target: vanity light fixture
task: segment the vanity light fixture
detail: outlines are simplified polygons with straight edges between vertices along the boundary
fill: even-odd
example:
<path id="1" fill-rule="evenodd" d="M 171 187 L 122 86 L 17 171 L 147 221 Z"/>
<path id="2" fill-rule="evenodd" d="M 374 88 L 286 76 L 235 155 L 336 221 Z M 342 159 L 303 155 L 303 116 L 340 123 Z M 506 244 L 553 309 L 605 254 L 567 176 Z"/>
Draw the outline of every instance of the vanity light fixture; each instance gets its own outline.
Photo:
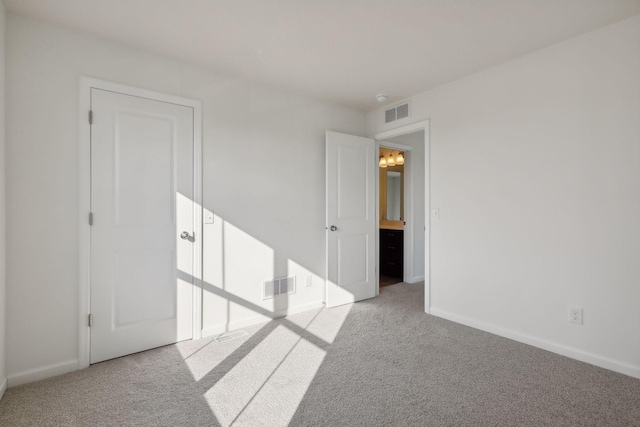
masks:
<path id="1" fill-rule="evenodd" d="M 404 157 L 402 152 L 398 152 L 398 154 L 395 161 L 396 165 L 403 165 L 404 163 Z"/>
<path id="2" fill-rule="evenodd" d="M 386 164 L 387 162 L 387 166 L 395 166 L 396 163 L 395 158 L 393 155 L 393 152 L 391 151 L 388 158 L 387 159 Z"/>
<path id="3" fill-rule="evenodd" d="M 386 168 L 387 166 L 387 162 L 386 158 L 382 155 L 380 157 L 379 163 L 379 167 L 382 168 Z"/>

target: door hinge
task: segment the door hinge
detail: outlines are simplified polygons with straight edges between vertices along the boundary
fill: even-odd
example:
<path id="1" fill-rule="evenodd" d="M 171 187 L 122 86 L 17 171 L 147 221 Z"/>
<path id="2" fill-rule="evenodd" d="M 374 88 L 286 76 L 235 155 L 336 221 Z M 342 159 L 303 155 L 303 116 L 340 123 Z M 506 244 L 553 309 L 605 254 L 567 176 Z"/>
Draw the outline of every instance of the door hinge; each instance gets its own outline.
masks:
<path id="1" fill-rule="evenodd" d="M 91 109 L 88 114 L 89 124 L 92 124 L 93 122 L 93 113 Z"/>
<path id="2" fill-rule="evenodd" d="M 88 316 L 88 327 L 92 327 L 93 325 L 93 316 L 94 315 L 90 314 Z"/>
<path id="3" fill-rule="evenodd" d="M 93 214 L 91 211 L 89 214 L 89 225 L 92 226 L 94 222 Z"/>

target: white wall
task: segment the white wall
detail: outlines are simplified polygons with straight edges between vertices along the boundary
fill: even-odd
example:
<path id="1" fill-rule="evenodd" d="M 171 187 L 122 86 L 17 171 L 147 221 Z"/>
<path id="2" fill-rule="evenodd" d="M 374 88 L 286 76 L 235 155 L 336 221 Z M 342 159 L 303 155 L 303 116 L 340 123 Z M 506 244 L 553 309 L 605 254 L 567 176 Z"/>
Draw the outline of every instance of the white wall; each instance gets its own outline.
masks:
<path id="1" fill-rule="evenodd" d="M 78 353 L 78 177 L 77 117 L 79 77 L 83 75 L 201 100 L 203 105 L 204 206 L 217 214 L 216 223 L 205 227 L 205 269 L 204 328 L 209 334 L 257 320 L 258 315 L 299 310 L 322 304 L 324 289 L 325 240 L 324 221 L 324 135 L 326 129 L 364 135 L 366 117 L 362 112 L 267 88 L 212 73 L 195 66 L 97 39 L 91 36 L 10 14 L 8 18 L 7 53 L 7 97 L 8 243 L 12 249 L 8 255 L 8 310 L 7 363 L 10 385 L 76 368 Z M 288 275 L 298 275 L 298 293 L 276 300 L 261 300 L 261 281 Z M 307 275 L 313 275 L 311 288 L 303 286 Z"/>
<path id="2" fill-rule="evenodd" d="M 431 206 L 440 208 L 440 220 L 431 222 L 431 293 L 433 313 L 638 377 L 640 374 L 640 15 L 412 97 L 413 121 L 431 119 Z M 382 125 L 381 109 L 368 114 L 369 135 L 394 127 Z M 584 308 L 584 325 L 568 324 L 568 309 L 571 304 Z"/>
<path id="3" fill-rule="evenodd" d="M 425 224 L 425 139 L 424 130 L 414 132 L 390 138 L 386 138 L 385 141 L 412 147 L 410 154 L 411 168 L 410 168 L 414 190 L 413 203 L 411 207 L 405 205 L 405 209 L 411 208 L 412 219 L 413 223 L 413 277 L 404 279 L 412 282 L 424 280 L 425 258 L 425 234 L 424 230 Z"/>
<path id="4" fill-rule="evenodd" d="M 6 199 L 5 188 L 5 8 L 2 0 L 0 0 L 0 399 L 6 388 L 6 364 L 5 360 L 6 344 L 6 334 L 5 330 L 6 318 L 6 303 L 5 299 L 6 289 L 6 264 L 5 203 Z"/>

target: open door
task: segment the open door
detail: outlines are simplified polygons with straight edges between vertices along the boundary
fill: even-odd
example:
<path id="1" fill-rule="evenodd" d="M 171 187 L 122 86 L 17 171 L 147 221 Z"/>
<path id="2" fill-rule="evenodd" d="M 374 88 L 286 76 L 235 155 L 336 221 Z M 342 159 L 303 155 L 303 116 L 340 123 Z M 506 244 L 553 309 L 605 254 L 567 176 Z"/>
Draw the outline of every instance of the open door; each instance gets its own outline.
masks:
<path id="1" fill-rule="evenodd" d="M 365 138 L 328 131 L 326 135 L 326 210 L 327 282 L 325 303 L 328 308 L 374 297 L 376 296 L 375 245 L 376 219 L 375 214 L 375 175 L 377 168 L 374 139 Z"/>

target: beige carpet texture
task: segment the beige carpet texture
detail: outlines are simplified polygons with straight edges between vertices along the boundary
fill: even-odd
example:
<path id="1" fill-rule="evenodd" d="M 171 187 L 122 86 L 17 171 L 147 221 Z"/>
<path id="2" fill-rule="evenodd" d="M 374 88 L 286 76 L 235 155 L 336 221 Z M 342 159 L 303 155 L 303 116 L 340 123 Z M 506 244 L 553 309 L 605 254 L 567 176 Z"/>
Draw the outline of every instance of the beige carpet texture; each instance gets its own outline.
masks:
<path id="1" fill-rule="evenodd" d="M 378 298 L 332 309 L 318 309 L 243 329 L 247 334 L 229 340 L 204 339 L 184 342 L 92 365 L 88 369 L 8 390 L 0 403 L 0 426 L 422 426 L 640 426 L 640 380 L 425 314 L 422 310 L 423 284 L 400 284 L 383 287 Z"/>

